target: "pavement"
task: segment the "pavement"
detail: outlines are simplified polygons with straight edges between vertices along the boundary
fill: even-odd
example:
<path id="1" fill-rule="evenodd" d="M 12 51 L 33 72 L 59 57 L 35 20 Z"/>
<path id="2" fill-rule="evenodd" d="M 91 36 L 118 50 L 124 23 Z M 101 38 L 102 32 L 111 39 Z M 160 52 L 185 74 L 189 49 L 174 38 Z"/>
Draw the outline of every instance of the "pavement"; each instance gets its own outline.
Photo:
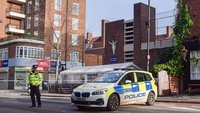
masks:
<path id="1" fill-rule="evenodd" d="M 177 103 L 189 103 L 200 104 L 200 94 L 196 95 L 190 95 L 180 94 L 182 95 L 166 96 L 158 96 L 158 99 L 157 97 L 156 102 L 162 102 Z M 14 96 L 12 95 L 24 96 L 28 96 L 30 95 L 26 92 L 21 91 L 9 90 L 0 90 L 0 96 L 4 95 L 8 96 L 10 95 Z M 41 94 L 41 96 L 45 98 L 45 97 L 49 98 L 47 97 L 56 98 L 69 98 L 69 99 L 71 98 L 71 94 L 61 94 L 53 93 L 49 93 L 46 91 L 42 91 Z"/>

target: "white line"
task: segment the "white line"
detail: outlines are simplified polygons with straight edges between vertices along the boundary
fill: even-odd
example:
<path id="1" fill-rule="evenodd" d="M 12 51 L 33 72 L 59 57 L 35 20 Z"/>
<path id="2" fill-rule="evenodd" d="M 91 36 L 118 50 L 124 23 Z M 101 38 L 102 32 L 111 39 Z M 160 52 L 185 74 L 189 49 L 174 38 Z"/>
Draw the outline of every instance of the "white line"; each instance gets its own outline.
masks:
<path id="1" fill-rule="evenodd" d="M 198 111 L 200 111 L 200 110 L 196 109 L 189 108 L 185 107 L 172 107 L 172 108 L 185 110 Z"/>

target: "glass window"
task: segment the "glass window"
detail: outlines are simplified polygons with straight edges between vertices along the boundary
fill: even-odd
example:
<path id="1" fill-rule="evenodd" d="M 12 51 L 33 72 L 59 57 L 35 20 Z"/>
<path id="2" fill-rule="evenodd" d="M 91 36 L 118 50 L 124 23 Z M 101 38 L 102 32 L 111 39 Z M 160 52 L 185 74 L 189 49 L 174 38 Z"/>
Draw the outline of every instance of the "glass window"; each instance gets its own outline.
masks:
<path id="1" fill-rule="evenodd" d="M 38 11 L 39 9 L 39 0 L 35 0 L 35 11 Z"/>
<path id="2" fill-rule="evenodd" d="M 36 30 L 35 32 L 34 30 L 34 35 L 37 36 L 38 36 L 38 30 Z"/>
<path id="3" fill-rule="evenodd" d="M 114 83 L 118 81 L 121 77 L 123 74 L 122 72 L 107 72 L 109 73 L 105 73 L 104 75 L 97 77 L 94 81 L 93 79 L 92 83 Z"/>
<path id="4" fill-rule="evenodd" d="M 28 4 L 27 9 L 27 13 L 31 13 L 32 5 L 32 1 L 29 1 Z"/>
<path id="5" fill-rule="evenodd" d="M 196 62 L 195 62 L 191 60 L 190 61 L 190 79 L 193 80 L 200 80 L 200 61 L 199 60 Z M 191 58 L 200 59 L 200 51 L 191 51 L 190 54 L 190 60 Z"/>
<path id="6" fill-rule="evenodd" d="M 142 82 L 146 81 L 146 78 L 144 73 L 136 73 L 137 81 L 138 82 Z"/>
<path id="7" fill-rule="evenodd" d="M 119 85 L 122 85 L 126 84 L 127 79 L 128 80 L 132 83 L 134 82 L 134 75 L 131 71 L 131 73 L 127 73 L 121 80 L 119 83 Z"/>
<path id="8" fill-rule="evenodd" d="M 4 60 L 8 59 L 8 48 L 2 48 L 4 49 L 0 49 L 0 60 Z"/>
<path id="9" fill-rule="evenodd" d="M 39 23 L 39 14 L 36 14 L 34 17 L 34 27 L 38 27 Z"/>
<path id="10" fill-rule="evenodd" d="M 16 58 L 32 58 L 43 59 L 44 49 L 42 48 L 33 47 L 27 46 L 17 46 L 16 49 Z"/>
<path id="11" fill-rule="evenodd" d="M 61 11 L 61 8 L 62 0 L 55 0 L 55 10 Z"/>
<path id="12" fill-rule="evenodd" d="M 73 3 L 72 8 L 72 14 L 77 15 L 79 14 L 79 4 L 75 3 Z"/>
<path id="13" fill-rule="evenodd" d="M 31 17 L 27 17 L 27 29 L 30 29 L 31 27 Z"/>
<path id="14" fill-rule="evenodd" d="M 76 34 L 72 34 L 71 41 L 71 42 L 73 46 L 78 46 L 78 35 Z"/>
<path id="15" fill-rule="evenodd" d="M 56 43 L 60 43 L 61 36 L 60 31 L 55 31 L 54 34 L 53 42 Z"/>
<path id="16" fill-rule="evenodd" d="M 71 52 L 70 53 L 70 61 L 73 62 L 79 62 L 79 52 L 73 51 Z"/>
<path id="17" fill-rule="evenodd" d="M 56 49 L 52 49 L 51 52 L 51 60 L 57 60 L 57 53 Z M 58 53 L 61 54 L 61 53 L 58 49 Z"/>
<path id="18" fill-rule="evenodd" d="M 74 18 L 72 20 L 72 30 L 73 30 L 77 31 L 78 29 L 78 19 Z"/>
<path id="19" fill-rule="evenodd" d="M 61 15 L 57 14 L 54 14 L 54 26 L 55 26 L 59 27 L 61 24 Z"/>

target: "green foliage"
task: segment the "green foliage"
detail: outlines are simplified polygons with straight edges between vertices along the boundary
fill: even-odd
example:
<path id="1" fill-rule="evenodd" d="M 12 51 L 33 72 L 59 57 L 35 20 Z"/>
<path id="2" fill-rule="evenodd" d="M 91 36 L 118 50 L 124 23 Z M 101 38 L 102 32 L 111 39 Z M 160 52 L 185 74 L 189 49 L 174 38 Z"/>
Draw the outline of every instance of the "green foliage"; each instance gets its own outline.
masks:
<path id="1" fill-rule="evenodd" d="M 188 9 L 186 5 L 184 5 L 182 0 L 179 0 L 179 2 L 177 6 L 178 10 L 178 14 L 177 16 L 175 25 L 174 30 L 174 37 L 176 40 L 176 45 L 173 47 L 172 52 L 173 53 L 169 53 L 168 57 L 168 60 L 165 64 L 160 64 L 154 65 L 154 72 L 159 72 L 160 70 L 164 70 L 168 71 L 169 74 L 174 76 L 178 76 L 183 75 L 183 62 L 184 64 L 182 57 L 181 49 L 183 48 L 183 43 L 185 39 L 189 34 L 189 29 L 193 24 L 193 23 L 190 17 Z M 171 54 L 171 57 L 169 57 L 170 56 Z"/>

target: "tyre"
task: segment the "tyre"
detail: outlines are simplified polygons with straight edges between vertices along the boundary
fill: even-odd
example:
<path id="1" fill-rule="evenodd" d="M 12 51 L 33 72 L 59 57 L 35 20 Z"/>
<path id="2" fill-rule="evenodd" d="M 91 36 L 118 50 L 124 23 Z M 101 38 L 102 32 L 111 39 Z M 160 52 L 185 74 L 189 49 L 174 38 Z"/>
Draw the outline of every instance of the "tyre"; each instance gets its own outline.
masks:
<path id="1" fill-rule="evenodd" d="M 146 104 L 149 105 L 153 105 L 155 102 L 155 94 L 151 91 L 148 96 Z"/>
<path id="2" fill-rule="evenodd" d="M 107 110 L 112 111 L 118 110 L 117 109 L 119 105 L 119 98 L 117 94 L 112 94 L 109 98 L 107 105 Z"/>
<path id="3" fill-rule="evenodd" d="M 80 110 L 87 110 L 87 107 L 85 106 L 75 106 Z"/>

